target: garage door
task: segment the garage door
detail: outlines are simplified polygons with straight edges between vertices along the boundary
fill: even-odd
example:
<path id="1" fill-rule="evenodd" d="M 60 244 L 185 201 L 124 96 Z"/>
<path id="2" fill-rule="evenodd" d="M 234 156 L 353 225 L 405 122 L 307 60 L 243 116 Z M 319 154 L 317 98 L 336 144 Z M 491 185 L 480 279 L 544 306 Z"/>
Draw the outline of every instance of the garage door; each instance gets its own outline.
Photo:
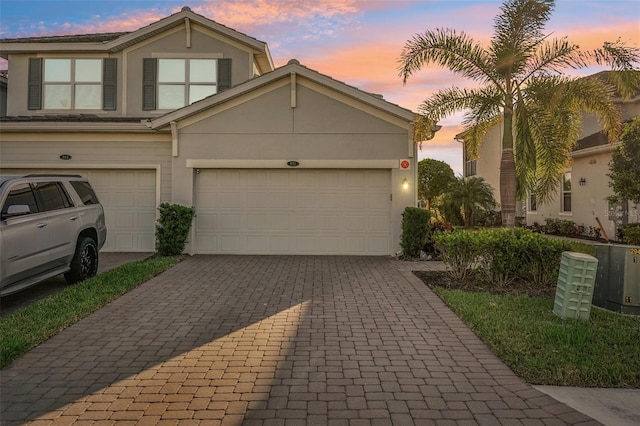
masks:
<path id="1" fill-rule="evenodd" d="M 118 251 L 151 252 L 155 251 L 156 184 L 156 170 L 113 170 L 89 169 L 7 170 L 2 172 L 17 174 L 28 173 L 59 173 L 79 174 L 88 179 L 96 192 L 105 211 L 105 219 L 107 227 L 107 240 L 102 251 Z"/>
<path id="2" fill-rule="evenodd" d="M 258 170 L 203 169 L 196 177 L 196 249 L 198 253 L 228 254 L 325 254 L 388 255 L 390 250 L 390 170 Z"/>

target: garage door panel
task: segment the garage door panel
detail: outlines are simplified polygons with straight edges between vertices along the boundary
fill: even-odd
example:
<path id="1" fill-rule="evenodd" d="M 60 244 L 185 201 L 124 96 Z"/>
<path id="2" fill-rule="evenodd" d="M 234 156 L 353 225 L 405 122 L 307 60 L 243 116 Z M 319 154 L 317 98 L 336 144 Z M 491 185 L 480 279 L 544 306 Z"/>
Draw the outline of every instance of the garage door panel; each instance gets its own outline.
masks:
<path id="1" fill-rule="evenodd" d="M 339 195 L 334 193 L 318 193 L 318 202 L 317 207 L 323 209 L 337 209 L 340 204 Z"/>
<path id="2" fill-rule="evenodd" d="M 290 194 L 286 192 L 271 192 L 269 198 L 268 203 L 268 207 L 271 208 L 281 209 L 285 209 L 290 207 Z"/>
<path id="3" fill-rule="evenodd" d="M 369 209 L 384 209 L 388 204 L 390 200 L 389 195 L 385 194 L 369 194 L 366 198 L 365 207 Z"/>
<path id="4" fill-rule="evenodd" d="M 219 217 L 219 226 L 221 230 L 226 231 L 239 231 L 243 228 L 242 217 L 238 215 L 234 214 L 220 214 Z"/>

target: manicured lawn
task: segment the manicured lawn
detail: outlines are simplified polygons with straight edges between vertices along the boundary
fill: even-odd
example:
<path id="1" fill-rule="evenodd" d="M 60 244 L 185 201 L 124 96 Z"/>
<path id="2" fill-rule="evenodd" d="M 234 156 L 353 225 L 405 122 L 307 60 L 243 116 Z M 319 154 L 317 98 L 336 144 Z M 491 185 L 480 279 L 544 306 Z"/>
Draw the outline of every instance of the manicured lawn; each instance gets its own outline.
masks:
<path id="1" fill-rule="evenodd" d="M 554 299 L 524 296 L 501 295 L 450 289 L 434 286 L 434 290 L 513 371 L 527 382 L 533 384 L 591 387 L 640 387 L 640 316 L 627 316 L 593 308 L 589 322 L 574 320 L 562 320 L 552 313 Z"/>
<path id="2" fill-rule="evenodd" d="M 144 282 L 166 270 L 177 262 L 177 258 L 167 257 L 156 257 L 126 264 L 68 288 L 59 293 L 31 304 L 27 307 L 0 319 L 0 367 L 3 367 L 60 331 L 95 311 Z"/>

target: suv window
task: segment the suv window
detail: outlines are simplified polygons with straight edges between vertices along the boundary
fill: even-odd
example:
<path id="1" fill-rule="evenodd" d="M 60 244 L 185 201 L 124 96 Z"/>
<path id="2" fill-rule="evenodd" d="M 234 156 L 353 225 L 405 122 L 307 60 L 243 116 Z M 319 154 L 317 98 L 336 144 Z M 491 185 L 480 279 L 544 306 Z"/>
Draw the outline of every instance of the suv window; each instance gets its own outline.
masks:
<path id="1" fill-rule="evenodd" d="M 72 204 L 68 195 L 59 182 L 45 182 L 43 183 L 36 183 L 35 189 L 42 211 L 48 211 L 61 209 L 71 207 Z"/>
<path id="2" fill-rule="evenodd" d="M 38 212 L 35 196 L 29 184 L 27 183 L 22 183 L 14 186 L 9 192 L 1 210 L 2 218 L 9 216 L 9 207 L 16 205 L 28 205 L 30 213 L 34 213 Z"/>
<path id="3" fill-rule="evenodd" d="M 97 197 L 91 186 L 88 182 L 78 181 L 71 181 L 70 183 L 80 197 L 84 205 L 98 204 L 99 202 Z"/>

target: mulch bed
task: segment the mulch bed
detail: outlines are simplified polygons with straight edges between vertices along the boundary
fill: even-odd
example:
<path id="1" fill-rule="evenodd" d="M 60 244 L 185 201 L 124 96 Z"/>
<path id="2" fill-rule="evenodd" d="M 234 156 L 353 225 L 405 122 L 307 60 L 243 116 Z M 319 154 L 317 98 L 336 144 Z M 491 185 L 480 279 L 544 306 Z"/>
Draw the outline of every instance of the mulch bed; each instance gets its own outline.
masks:
<path id="1" fill-rule="evenodd" d="M 456 280 L 448 273 L 444 271 L 413 271 L 413 273 L 431 288 L 435 286 L 444 287 L 450 289 L 458 289 L 466 291 L 481 292 L 487 292 L 493 294 L 504 294 L 516 296 L 521 296 L 555 298 L 556 286 L 554 285 L 545 287 L 533 286 L 530 282 L 522 280 L 517 280 L 506 286 L 491 285 L 472 277 L 462 282 Z"/>

